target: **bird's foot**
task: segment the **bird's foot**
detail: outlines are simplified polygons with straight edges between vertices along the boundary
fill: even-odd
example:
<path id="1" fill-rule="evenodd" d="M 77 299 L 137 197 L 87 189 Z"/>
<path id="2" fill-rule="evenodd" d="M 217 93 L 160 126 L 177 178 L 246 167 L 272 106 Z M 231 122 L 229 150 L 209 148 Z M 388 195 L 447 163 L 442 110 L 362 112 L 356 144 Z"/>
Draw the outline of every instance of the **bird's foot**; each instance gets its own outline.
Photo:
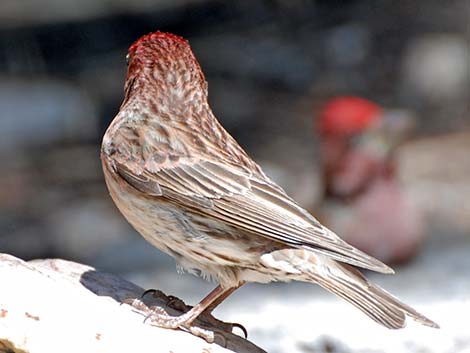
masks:
<path id="1" fill-rule="evenodd" d="M 168 296 L 159 290 L 150 289 L 144 292 L 140 299 L 133 299 L 126 302 L 147 317 L 144 321 L 159 327 L 171 329 L 182 329 L 204 339 L 208 342 L 212 343 L 217 335 L 217 341 L 225 342 L 226 340 L 224 333 L 232 333 L 235 327 L 239 328 L 247 339 L 247 331 L 242 325 L 235 323 L 227 323 L 217 319 L 208 310 L 204 311 L 198 315 L 194 315 L 193 307 L 185 304 L 182 300 L 174 296 Z M 143 302 L 151 293 L 150 301 Z M 168 311 L 172 312 L 171 315 Z"/>
<path id="2" fill-rule="evenodd" d="M 210 343 L 214 342 L 215 337 L 215 333 L 213 331 L 194 325 L 194 317 L 190 311 L 185 312 L 185 313 L 178 316 L 173 316 L 169 314 L 166 310 L 161 307 L 157 306 L 152 306 L 149 308 L 150 312 L 146 316 L 144 322 L 147 322 L 151 325 L 169 329 L 181 329 L 187 331 L 196 336 L 200 337 L 204 339 Z"/>
<path id="3" fill-rule="evenodd" d="M 197 316 L 197 320 L 201 322 L 204 326 L 211 327 L 216 327 L 220 330 L 225 332 L 232 333 L 234 328 L 239 328 L 243 333 L 246 339 L 248 335 L 247 331 L 243 325 L 236 323 L 227 323 L 217 319 L 212 315 L 211 311 L 207 310 Z M 165 306 L 166 306 L 179 312 L 186 313 L 194 307 L 184 303 L 184 301 L 175 296 L 170 295 L 168 296 L 162 292 L 154 289 L 150 289 L 145 291 L 142 297 L 148 294 L 152 294 L 152 297 L 157 298 L 165 302 Z"/>

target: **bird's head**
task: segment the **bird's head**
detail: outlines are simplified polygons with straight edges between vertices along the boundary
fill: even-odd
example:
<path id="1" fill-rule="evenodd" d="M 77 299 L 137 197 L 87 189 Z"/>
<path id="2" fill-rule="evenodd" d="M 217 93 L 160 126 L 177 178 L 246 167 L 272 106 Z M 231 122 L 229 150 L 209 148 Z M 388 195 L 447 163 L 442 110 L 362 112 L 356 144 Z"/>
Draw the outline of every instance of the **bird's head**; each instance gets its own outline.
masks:
<path id="1" fill-rule="evenodd" d="M 370 101 L 359 97 L 349 96 L 345 96 L 332 99 L 326 103 L 321 112 L 318 123 L 318 129 L 321 135 L 325 136 L 346 138 L 363 132 L 371 128 L 375 125 L 380 124 L 382 117 L 382 108 Z"/>
<path id="2" fill-rule="evenodd" d="M 320 112 L 316 127 L 321 137 L 321 149 L 325 178 L 330 185 L 328 188 L 332 194 L 348 195 L 356 192 L 361 189 L 374 178 L 393 173 L 394 167 L 393 156 L 396 148 L 408 134 L 412 126 L 412 117 L 397 110 L 385 110 L 375 103 L 360 97 L 345 96 L 335 98 L 328 101 Z"/>
<path id="3" fill-rule="evenodd" d="M 129 48 L 127 56 L 128 69 L 125 88 L 126 96 L 130 95 L 134 92 L 143 89 L 148 90 L 151 95 L 161 93 L 165 96 L 174 100 L 179 98 L 190 99 L 194 95 L 207 95 L 207 85 L 204 76 L 187 40 L 173 34 L 160 32 L 154 32 L 143 36 L 132 44 Z"/>

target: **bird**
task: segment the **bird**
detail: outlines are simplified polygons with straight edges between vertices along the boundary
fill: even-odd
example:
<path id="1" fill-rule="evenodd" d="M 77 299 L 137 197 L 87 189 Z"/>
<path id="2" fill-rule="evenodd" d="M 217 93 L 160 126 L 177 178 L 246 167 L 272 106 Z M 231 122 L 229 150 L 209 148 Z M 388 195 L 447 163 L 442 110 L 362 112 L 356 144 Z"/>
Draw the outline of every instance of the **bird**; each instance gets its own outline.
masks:
<path id="1" fill-rule="evenodd" d="M 181 268 L 217 283 L 216 287 L 196 305 L 177 317 L 158 312 L 157 326 L 174 329 L 192 326 L 196 317 L 210 312 L 238 288 L 249 282 L 261 283 L 299 281 L 317 284 L 355 306 L 379 324 L 391 329 L 403 328 L 408 316 L 425 326 L 438 327 L 434 322 L 371 282 L 360 272 L 359 268 L 384 273 L 395 273 L 390 267 L 350 245 L 322 224 L 287 195 L 284 190 L 267 176 L 217 120 L 208 103 L 208 84 L 188 41 L 174 34 L 157 31 L 143 36 L 130 46 L 127 55 L 128 68 L 124 88 L 124 98 L 119 111 L 105 132 L 101 148 L 101 158 L 105 181 L 112 199 L 127 221 L 152 245 L 175 258 Z"/>
<path id="2" fill-rule="evenodd" d="M 324 186 L 324 197 L 320 211 L 320 217 L 328 227 L 333 228 L 350 244 L 388 264 L 404 263 L 412 259 L 418 252 L 425 238 L 425 224 L 421 212 L 399 180 L 400 164 L 397 157 L 397 147 L 409 134 L 413 124 L 412 114 L 406 111 L 394 109 L 385 109 L 370 100 L 356 96 L 338 96 L 328 100 L 317 114 L 316 127 L 320 141 Z"/>

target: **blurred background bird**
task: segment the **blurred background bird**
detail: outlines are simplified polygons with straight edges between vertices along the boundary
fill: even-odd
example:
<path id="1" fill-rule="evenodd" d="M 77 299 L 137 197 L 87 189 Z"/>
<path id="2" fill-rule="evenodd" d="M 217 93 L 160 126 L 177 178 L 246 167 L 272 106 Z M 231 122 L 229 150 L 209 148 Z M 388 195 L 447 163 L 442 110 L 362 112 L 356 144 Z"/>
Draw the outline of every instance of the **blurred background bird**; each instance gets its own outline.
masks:
<path id="1" fill-rule="evenodd" d="M 323 172 L 324 198 L 321 208 L 321 214 L 327 224 L 351 244 L 389 264 L 406 262 L 416 254 L 423 240 L 425 231 L 421 214 L 400 184 L 397 174 L 396 149 L 409 134 L 414 124 L 413 116 L 409 112 L 402 110 L 387 110 L 372 102 L 361 97 L 346 96 L 334 98 L 327 102 L 319 113 L 316 129 L 320 137 L 321 159 L 321 167 Z"/>

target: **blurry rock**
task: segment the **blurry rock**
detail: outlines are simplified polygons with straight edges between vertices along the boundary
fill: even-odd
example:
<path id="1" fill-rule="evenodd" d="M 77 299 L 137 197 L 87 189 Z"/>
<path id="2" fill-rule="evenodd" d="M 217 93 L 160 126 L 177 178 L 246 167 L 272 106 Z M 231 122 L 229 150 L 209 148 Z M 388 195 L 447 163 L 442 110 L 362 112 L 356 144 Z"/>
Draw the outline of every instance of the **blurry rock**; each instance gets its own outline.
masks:
<path id="1" fill-rule="evenodd" d="M 55 80 L 36 80 L 2 79 L 0 83 L 0 106 L 2 110 L 2 119 L 0 119 L 0 147 L 7 150 L 23 146 L 36 146 L 40 144 L 84 138 L 96 135 L 97 124 L 97 116 L 94 105 L 88 97 L 76 87 L 66 82 Z"/>
<path id="2" fill-rule="evenodd" d="M 453 98 L 462 96 L 468 98 L 470 78 L 470 47 L 467 41 L 460 36 L 448 34 L 449 35 L 438 34 L 440 35 L 429 35 L 412 40 L 409 44 L 403 62 L 403 74 L 406 85 L 419 95 L 437 103 L 439 100 Z"/>
<path id="3" fill-rule="evenodd" d="M 323 221 L 334 231 L 351 244 L 387 263 L 397 263 L 409 261 L 417 252 L 423 240 L 424 232 L 420 213 L 401 186 L 396 176 L 395 149 L 412 124 L 408 122 L 409 117 L 403 114 L 399 115 L 383 109 L 374 103 L 358 97 L 339 97 L 328 102 L 320 113 L 317 126 L 321 136 L 322 164 L 324 176 L 325 198 L 321 210 Z"/>
<path id="4" fill-rule="evenodd" d="M 465 234 L 470 234 L 470 160 L 469 156 L 470 146 L 470 131 L 424 138 L 407 143 L 398 150 L 397 157 L 399 178 L 405 186 L 407 193 L 413 201 L 425 213 L 427 221 L 435 227 L 442 229 L 460 230 Z"/>

